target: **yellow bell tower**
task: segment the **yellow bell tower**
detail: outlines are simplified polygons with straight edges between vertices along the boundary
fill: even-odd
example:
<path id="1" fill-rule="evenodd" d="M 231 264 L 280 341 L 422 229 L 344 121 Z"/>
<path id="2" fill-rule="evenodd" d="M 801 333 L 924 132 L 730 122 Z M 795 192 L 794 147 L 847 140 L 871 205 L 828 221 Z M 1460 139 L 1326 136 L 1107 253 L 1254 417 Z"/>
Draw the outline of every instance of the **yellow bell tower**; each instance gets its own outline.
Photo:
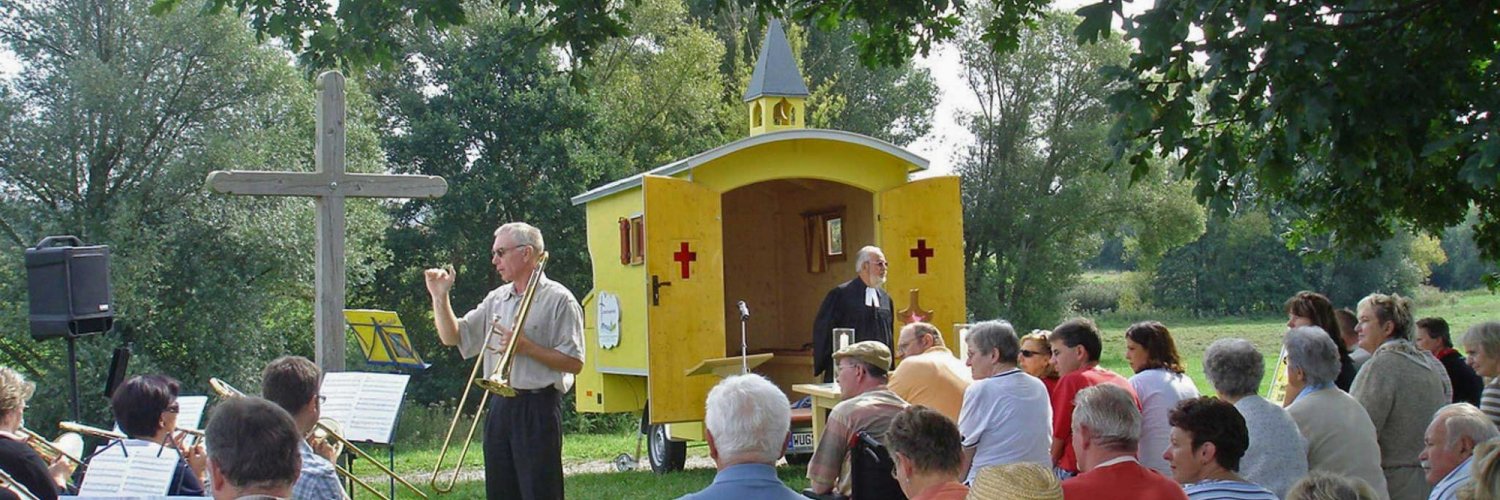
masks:
<path id="1" fill-rule="evenodd" d="M 772 19 L 769 24 L 753 74 L 743 99 L 747 106 L 751 136 L 773 131 L 805 128 L 805 100 L 810 95 L 797 66 L 780 21 Z"/>

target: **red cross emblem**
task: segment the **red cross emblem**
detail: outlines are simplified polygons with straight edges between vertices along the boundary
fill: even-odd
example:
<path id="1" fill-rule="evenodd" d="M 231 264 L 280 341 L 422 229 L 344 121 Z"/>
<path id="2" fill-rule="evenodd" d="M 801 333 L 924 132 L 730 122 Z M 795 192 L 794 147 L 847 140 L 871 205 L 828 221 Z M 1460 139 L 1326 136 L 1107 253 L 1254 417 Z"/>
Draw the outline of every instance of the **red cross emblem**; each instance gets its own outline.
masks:
<path id="1" fill-rule="evenodd" d="M 910 256 L 918 260 L 918 274 L 927 274 L 927 259 L 933 257 L 935 252 L 934 249 L 926 246 L 925 239 L 919 239 L 917 247 L 910 250 Z"/>
<path id="2" fill-rule="evenodd" d="M 679 262 L 681 267 L 680 272 L 682 280 L 690 278 L 690 263 L 696 260 L 696 252 L 689 251 L 689 242 L 681 242 L 679 251 L 673 253 L 673 260 Z"/>

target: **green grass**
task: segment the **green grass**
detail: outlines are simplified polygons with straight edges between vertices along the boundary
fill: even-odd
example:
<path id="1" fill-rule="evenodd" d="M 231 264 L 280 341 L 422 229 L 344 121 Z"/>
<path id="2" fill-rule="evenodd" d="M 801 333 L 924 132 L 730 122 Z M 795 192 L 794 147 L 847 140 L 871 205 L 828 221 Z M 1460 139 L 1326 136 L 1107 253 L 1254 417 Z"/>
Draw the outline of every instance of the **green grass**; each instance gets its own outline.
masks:
<path id="1" fill-rule="evenodd" d="M 1188 373 L 1203 395 L 1215 394 L 1202 372 L 1202 355 L 1207 346 L 1218 339 L 1237 337 L 1249 340 L 1266 356 L 1268 372 L 1279 353 L 1281 338 L 1286 329 L 1284 315 L 1244 318 L 1229 318 L 1207 319 L 1202 318 L 1162 320 L 1170 331 L 1185 362 Z M 1500 319 L 1500 296 L 1481 290 L 1447 294 L 1434 305 L 1416 308 L 1413 315 L 1418 318 L 1434 316 L 1444 318 L 1449 322 L 1453 336 L 1457 339 L 1472 325 L 1483 321 Z M 1133 372 L 1123 357 L 1124 347 L 1123 333 L 1132 320 L 1107 316 L 1099 318 L 1099 324 L 1105 335 L 1101 365 L 1128 378 Z M 1269 372 L 1262 382 L 1262 395 L 1270 386 Z"/>
<path id="2" fill-rule="evenodd" d="M 1174 319 L 1163 321 L 1171 331 L 1186 362 L 1189 373 L 1203 394 L 1214 394 L 1202 373 L 1201 357 L 1204 349 L 1216 339 L 1241 336 L 1252 341 L 1270 359 L 1278 353 L 1280 338 L 1285 329 L 1285 317 L 1263 316 L 1254 318 Z M 662 475 L 651 473 L 645 460 L 640 460 L 644 471 L 573 474 L 565 479 L 568 498 L 597 499 L 672 498 L 704 488 L 712 482 L 714 469 L 703 468 Z M 396 470 L 404 476 L 422 478 L 413 482 L 426 489 L 426 479 L 437 456 L 437 442 L 447 427 L 452 411 L 438 407 L 410 407 L 402 415 L 402 446 L 396 459 Z M 1429 305 L 1417 308 L 1416 317 L 1441 316 L 1448 320 L 1456 337 L 1472 325 L 1485 320 L 1500 319 L 1500 297 L 1480 291 L 1445 295 L 1424 301 Z M 564 462 L 568 466 L 609 461 L 621 453 L 636 454 L 636 437 L 632 431 L 619 434 L 566 434 L 564 440 Z M 1106 335 L 1102 365 L 1127 377 L 1133 373 L 1123 359 L 1123 331 L 1134 318 L 1112 315 L 1098 318 Z M 777 469 L 783 481 L 796 490 L 806 487 L 805 466 L 783 466 Z M 483 481 L 475 480 L 459 483 L 455 491 L 444 497 L 463 499 L 484 497 Z M 465 462 L 467 471 L 482 470 L 482 450 L 477 437 Z M 688 448 L 689 457 L 707 456 L 706 448 L 700 444 Z M 358 464 L 360 475 L 374 480 L 369 464 Z M 403 492 L 398 498 L 416 498 Z M 355 491 L 356 495 L 369 497 L 364 491 Z M 1270 385 L 1268 375 L 1262 387 Z M 384 449 L 376 453 L 384 458 Z M 456 454 L 448 458 L 450 465 Z"/>

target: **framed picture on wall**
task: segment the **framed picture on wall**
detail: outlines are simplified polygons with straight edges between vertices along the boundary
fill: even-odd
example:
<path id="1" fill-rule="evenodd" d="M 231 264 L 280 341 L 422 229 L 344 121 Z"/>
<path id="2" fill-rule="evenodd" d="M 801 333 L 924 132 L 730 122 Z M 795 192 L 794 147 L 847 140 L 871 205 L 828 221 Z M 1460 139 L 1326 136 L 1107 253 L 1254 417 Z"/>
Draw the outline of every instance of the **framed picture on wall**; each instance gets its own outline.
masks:
<path id="1" fill-rule="evenodd" d="M 847 260 L 846 255 L 843 230 L 844 208 L 840 208 L 804 213 L 805 254 L 807 259 L 808 273 L 820 273 L 826 270 L 829 262 L 838 262 Z"/>

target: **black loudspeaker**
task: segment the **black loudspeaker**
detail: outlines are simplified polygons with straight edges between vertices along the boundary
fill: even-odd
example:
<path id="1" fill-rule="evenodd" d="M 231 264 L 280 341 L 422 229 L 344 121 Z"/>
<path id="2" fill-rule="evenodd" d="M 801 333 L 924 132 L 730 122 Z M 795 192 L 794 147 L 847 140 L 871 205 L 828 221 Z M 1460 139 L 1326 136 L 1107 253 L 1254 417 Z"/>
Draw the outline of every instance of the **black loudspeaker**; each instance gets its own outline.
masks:
<path id="1" fill-rule="evenodd" d="M 26 249 L 24 257 L 28 281 L 30 330 L 33 338 L 40 340 L 56 337 L 76 337 L 105 332 L 111 329 L 114 315 L 109 274 L 109 248 L 105 246 L 84 246 L 78 238 L 71 236 L 53 236 L 42 239 L 34 248 Z"/>

